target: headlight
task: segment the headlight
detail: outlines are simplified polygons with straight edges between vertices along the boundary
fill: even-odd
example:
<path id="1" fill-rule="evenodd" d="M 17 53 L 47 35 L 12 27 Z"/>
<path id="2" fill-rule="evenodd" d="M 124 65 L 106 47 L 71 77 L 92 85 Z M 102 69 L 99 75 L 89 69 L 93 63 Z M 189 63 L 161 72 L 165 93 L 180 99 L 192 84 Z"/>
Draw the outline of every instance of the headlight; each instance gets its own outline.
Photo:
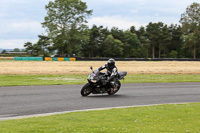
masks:
<path id="1" fill-rule="evenodd" d="M 91 82 L 96 83 L 98 81 L 96 80 L 90 80 Z"/>

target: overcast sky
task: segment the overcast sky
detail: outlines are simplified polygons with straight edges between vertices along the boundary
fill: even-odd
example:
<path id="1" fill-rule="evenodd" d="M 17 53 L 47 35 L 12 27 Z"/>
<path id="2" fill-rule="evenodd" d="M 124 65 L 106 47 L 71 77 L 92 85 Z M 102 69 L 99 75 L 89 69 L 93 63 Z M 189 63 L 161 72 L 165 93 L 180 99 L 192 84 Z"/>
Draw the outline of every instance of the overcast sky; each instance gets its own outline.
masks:
<path id="1" fill-rule="evenodd" d="M 200 2 L 200 0 L 81 0 L 87 3 L 89 9 L 93 9 L 93 14 L 88 20 L 90 28 L 93 24 L 100 25 L 110 28 L 115 27 L 126 30 L 133 26 L 137 28 L 141 26 L 146 26 L 150 22 L 162 22 L 166 24 L 179 24 L 181 14 L 185 12 L 187 7 L 194 2 Z M 42 22 L 44 22 L 44 18 L 46 15 L 45 5 L 47 5 L 50 0 L 0 0 L 0 48 L 14 49 L 15 48 L 23 48 L 24 43 L 28 41 L 35 43 L 38 39 L 39 34 L 45 33 L 45 29 L 41 25 Z"/>

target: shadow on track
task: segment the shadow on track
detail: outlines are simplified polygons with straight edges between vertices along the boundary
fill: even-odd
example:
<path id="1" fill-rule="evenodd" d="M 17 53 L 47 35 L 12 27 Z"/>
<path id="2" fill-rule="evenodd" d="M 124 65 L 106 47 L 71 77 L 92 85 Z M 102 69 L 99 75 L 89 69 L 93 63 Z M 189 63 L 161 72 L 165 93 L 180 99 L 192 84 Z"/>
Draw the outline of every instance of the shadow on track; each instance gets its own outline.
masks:
<path id="1" fill-rule="evenodd" d="M 124 98 L 128 96 L 125 95 L 121 95 L 117 94 L 113 95 L 108 95 L 104 94 L 106 95 L 91 95 L 84 98 Z"/>

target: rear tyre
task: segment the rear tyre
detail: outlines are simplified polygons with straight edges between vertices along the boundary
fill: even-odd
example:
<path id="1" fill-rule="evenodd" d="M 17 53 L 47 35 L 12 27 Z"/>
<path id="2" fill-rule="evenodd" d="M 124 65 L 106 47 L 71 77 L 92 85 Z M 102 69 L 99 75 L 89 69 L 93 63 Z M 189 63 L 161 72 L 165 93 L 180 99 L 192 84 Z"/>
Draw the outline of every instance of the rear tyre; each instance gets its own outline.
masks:
<path id="1" fill-rule="evenodd" d="M 113 91 L 111 90 L 107 92 L 109 95 L 113 95 L 117 92 L 118 92 L 121 86 L 121 85 L 120 81 L 116 81 L 114 84 L 114 90 Z"/>
<path id="2" fill-rule="evenodd" d="M 82 96 L 87 96 L 92 92 L 92 88 L 91 87 L 88 83 L 86 84 L 82 87 L 81 92 L 80 92 Z"/>

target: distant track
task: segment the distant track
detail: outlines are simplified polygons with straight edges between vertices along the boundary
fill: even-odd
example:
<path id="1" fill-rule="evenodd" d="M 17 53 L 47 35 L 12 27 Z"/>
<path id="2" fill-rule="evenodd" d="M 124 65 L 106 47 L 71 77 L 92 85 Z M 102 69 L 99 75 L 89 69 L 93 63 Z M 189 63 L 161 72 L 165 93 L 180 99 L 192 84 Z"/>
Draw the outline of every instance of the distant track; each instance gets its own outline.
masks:
<path id="1" fill-rule="evenodd" d="M 5 87 L 0 87 L 0 120 L 3 119 L 19 116 L 25 116 L 58 112 L 64 112 L 78 110 L 83 110 L 101 108 L 121 107 L 126 106 L 152 105 L 156 104 L 179 103 L 200 102 L 200 83 L 145 83 L 137 84 L 123 84 L 120 90 L 117 94 L 112 96 L 104 95 L 91 95 L 87 97 L 82 97 L 80 94 L 80 90 L 83 85 L 64 85 L 42 86 L 27 86 Z"/>

